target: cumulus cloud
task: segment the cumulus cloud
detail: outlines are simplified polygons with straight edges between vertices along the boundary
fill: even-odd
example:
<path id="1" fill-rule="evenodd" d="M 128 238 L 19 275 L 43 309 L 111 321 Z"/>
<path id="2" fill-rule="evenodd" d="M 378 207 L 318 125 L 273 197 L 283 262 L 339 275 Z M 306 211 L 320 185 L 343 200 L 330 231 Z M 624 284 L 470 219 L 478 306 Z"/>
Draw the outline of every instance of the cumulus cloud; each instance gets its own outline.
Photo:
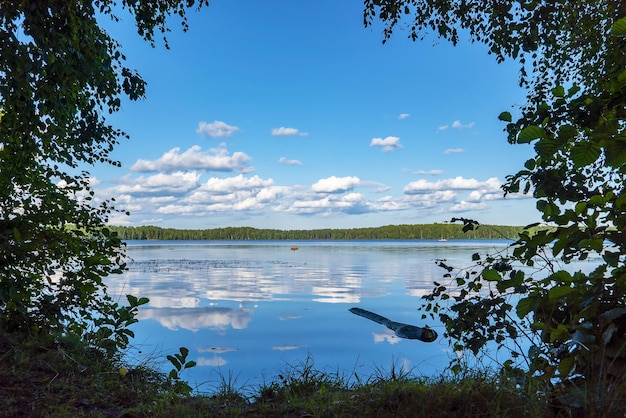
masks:
<path id="1" fill-rule="evenodd" d="M 451 149 L 446 149 L 444 152 L 444 154 L 459 153 L 465 152 L 463 148 L 453 148 Z"/>
<path id="2" fill-rule="evenodd" d="M 245 177 L 241 174 L 236 177 L 220 178 L 212 177 L 204 184 L 199 187 L 198 191 L 202 192 L 221 193 L 219 194 L 228 193 L 238 190 L 245 190 L 256 189 L 273 185 L 273 180 L 271 179 L 265 180 L 256 175 L 252 177 Z"/>
<path id="3" fill-rule="evenodd" d="M 389 136 L 385 138 L 372 138 L 370 143 L 370 147 L 378 146 L 381 147 L 383 152 L 388 152 L 392 151 L 396 149 L 402 148 L 402 146 L 399 142 L 401 138 L 393 136 Z"/>
<path id="4" fill-rule="evenodd" d="M 303 163 L 301 161 L 293 159 L 293 160 L 288 159 L 284 157 L 282 157 L 277 161 L 281 164 L 292 165 L 303 165 Z"/>
<path id="5" fill-rule="evenodd" d="M 439 190 L 437 191 L 430 191 L 417 194 L 406 193 L 404 202 L 410 207 L 425 208 L 433 208 L 440 204 L 454 201 L 457 196 L 457 192 L 450 190 Z"/>
<path id="6" fill-rule="evenodd" d="M 368 187 L 373 188 L 373 192 L 376 193 L 382 193 L 387 191 L 391 189 L 390 188 L 389 186 L 383 183 L 374 181 L 361 181 L 359 184 L 360 187 Z"/>
<path id="7" fill-rule="evenodd" d="M 471 128 L 474 126 L 474 122 L 471 122 L 467 124 L 462 124 L 459 120 L 455 120 L 452 124 L 452 128 L 457 129 Z"/>
<path id="8" fill-rule="evenodd" d="M 272 178 L 266 178 L 241 172 L 237 175 L 225 176 L 216 175 L 202 180 L 203 170 L 178 170 L 134 177 L 129 175 L 117 180 L 116 185 L 108 189 L 109 196 L 116 196 L 116 205 L 119 209 L 132 211 L 133 215 L 127 219 L 115 219 L 115 224 L 142 224 L 150 220 L 155 224 L 177 217 L 205 219 L 210 216 L 246 219 L 251 216 L 266 215 L 270 212 L 298 216 L 312 216 L 331 219 L 336 216 L 370 214 L 394 211 L 406 211 L 418 217 L 446 213 L 486 210 L 489 202 L 504 199 L 500 181 L 495 177 L 482 181 L 472 178 L 456 177 L 452 178 L 436 179 L 424 176 L 406 184 L 399 195 L 393 193 L 393 189 L 382 183 L 353 176 L 322 178 L 308 185 L 277 185 Z M 163 167 L 184 166 L 175 158 L 162 158 L 156 161 L 142 162 L 154 165 L 146 168 L 155 169 L 159 162 Z M 414 174 L 433 176 L 443 174 L 441 170 L 424 170 L 408 171 Z M 192 147 L 190 154 L 206 154 L 198 147 Z M 179 157 L 186 154 L 175 148 L 169 154 Z M 288 160 L 281 158 L 281 163 L 286 164 Z M 164 162 L 177 160 L 168 165 Z"/>
<path id="9" fill-rule="evenodd" d="M 118 186 L 114 187 L 115 194 L 120 195 L 128 194 L 129 195 L 136 195 L 173 193 L 177 194 L 184 193 L 196 187 L 200 176 L 198 172 L 176 172 L 171 174 L 161 173 L 146 177 L 142 176 L 138 178 L 125 177 L 118 182 L 122 183 Z"/>
<path id="10" fill-rule="evenodd" d="M 238 127 L 229 125 L 222 121 L 215 120 L 213 123 L 208 123 L 203 121 L 199 122 L 198 129 L 197 127 L 196 133 L 205 136 L 205 135 L 214 138 L 227 138 L 231 136 L 235 132 L 239 131 Z"/>
<path id="11" fill-rule="evenodd" d="M 161 158 L 152 161 L 140 159 L 130 168 L 131 171 L 140 172 L 157 172 L 155 171 L 170 172 L 180 170 L 194 170 L 198 169 L 212 171 L 233 171 L 248 172 L 252 170 L 249 164 L 251 159 L 245 152 L 235 152 L 231 155 L 228 154 L 228 150 L 222 146 L 217 148 L 213 148 L 208 151 L 202 151 L 201 146 L 195 145 L 181 153 L 180 147 L 175 147 L 163 154 Z"/>
<path id="12" fill-rule="evenodd" d="M 456 120 L 452 122 L 451 128 L 456 129 L 467 129 L 472 128 L 475 124 L 476 123 L 472 122 L 466 124 L 462 124 L 459 120 Z M 443 131 L 448 129 L 449 127 L 450 129 L 450 125 L 440 125 L 437 130 L 439 131 Z"/>
<path id="13" fill-rule="evenodd" d="M 496 178 L 490 178 L 478 188 L 474 190 L 469 194 L 468 199 L 470 202 L 485 201 L 500 200 L 503 196 L 503 192 L 500 181 Z"/>
<path id="14" fill-rule="evenodd" d="M 375 210 L 370 203 L 361 193 L 353 193 L 329 195 L 322 198 L 311 196 L 296 200 L 291 204 L 286 207 L 282 208 L 282 211 L 289 213 L 301 215 L 307 215 L 318 214 L 324 216 L 329 216 L 340 213 L 347 214 L 363 214 Z"/>
<path id="15" fill-rule="evenodd" d="M 398 115 L 398 119 L 401 120 L 405 119 L 411 116 L 409 115 L 411 114 L 406 113 L 402 113 Z"/>
<path id="16" fill-rule="evenodd" d="M 236 310 L 228 308 L 212 307 L 205 308 L 161 308 L 155 309 L 147 308 L 142 310 L 138 316 L 142 319 L 155 319 L 163 326 L 171 330 L 185 329 L 195 332 L 204 329 L 214 329 L 223 330 L 231 327 L 234 329 L 245 329 L 248 325 L 251 319 L 251 312 L 247 309 L 242 309 Z"/>
<path id="17" fill-rule="evenodd" d="M 360 181 L 359 177 L 353 176 L 343 177 L 339 178 L 335 176 L 332 176 L 327 178 L 319 180 L 311 186 L 312 190 L 317 193 L 342 193 L 351 190 L 359 185 Z"/>
<path id="18" fill-rule="evenodd" d="M 484 182 L 480 182 L 475 179 L 466 179 L 458 175 L 457 177 L 449 179 L 444 179 L 433 182 L 422 179 L 407 184 L 404 189 L 404 194 L 417 194 L 430 191 L 449 190 L 468 190 L 481 189 L 492 191 L 499 189 L 501 182 L 496 178 L 491 178 Z"/>
<path id="19" fill-rule="evenodd" d="M 458 203 L 451 206 L 448 210 L 455 212 L 463 212 L 470 211 L 483 210 L 487 208 L 487 205 L 484 203 L 479 203 L 462 201 Z"/>
<path id="20" fill-rule="evenodd" d="M 288 192 L 291 188 L 284 186 L 275 186 L 273 179 L 263 179 L 258 176 L 246 177 L 241 174 L 235 177 L 221 178 L 213 177 L 192 191 L 185 197 L 169 204 L 163 205 L 157 208 L 158 213 L 202 216 L 212 212 L 236 212 L 260 210 L 273 203 L 283 194 Z"/>
<path id="21" fill-rule="evenodd" d="M 272 129 L 272 135 L 275 136 L 293 136 L 297 135 L 302 136 L 306 136 L 309 134 L 305 132 L 301 132 L 299 129 L 290 127 L 279 127 L 281 128 L 276 128 Z"/>

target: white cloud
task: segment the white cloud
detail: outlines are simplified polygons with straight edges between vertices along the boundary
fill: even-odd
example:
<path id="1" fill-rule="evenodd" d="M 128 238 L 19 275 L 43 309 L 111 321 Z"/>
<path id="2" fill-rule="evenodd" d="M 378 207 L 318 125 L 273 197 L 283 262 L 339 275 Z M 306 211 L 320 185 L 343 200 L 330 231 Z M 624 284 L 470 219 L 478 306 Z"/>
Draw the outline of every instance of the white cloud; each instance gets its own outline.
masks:
<path id="1" fill-rule="evenodd" d="M 352 176 L 344 177 L 340 178 L 333 176 L 327 178 L 318 180 L 316 183 L 311 186 L 312 190 L 317 193 L 341 193 L 350 190 L 359 185 L 360 181 L 359 177 Z"/>
<path id="2" fill-rule="evenodd" d="M 218 308 L 208 307 L 206 308 L 157 308 L 159 309 L 146 308 L 141 311 L 139 315 L 140 319 L 154 319 L 159 322 L 162 326 L 172 330 L 185 329 L 195 332 L 204 329 L 217 329 L 222 330 L 231 327 L 234 329 L 245 329 L 248 325 L 251 319 L 251 312 L 247 309 L 242 309 L 236 310 L 225 308 Z"/>
<path id="3" fill-rule="evenodd" d="M 462 148 L 453 148 L 451 149 L 446 149 L 444 152 L 444 154 L 459 153 L 463 153 L 464 151 L 464 149 Z"/>
<path id="4" fill-rule="evenodd" d="M 350 193 L 343 195 L 328 195 L 322 198 L 311 196 L 301 198 L 296 200 L 289 205 L 281 208 L 280 211 L 301 215 L 309 215 L 316 214 L 324 216 L 330 216 L 334 214 L 361 214 L 371 212 L 376 210 L 366 198 L 361 193 Z"/>
<path id="5" fill-rule="evenodd" d="M 470 202 L 462 201 L 448 208 L 449 211 L 456 212 L 463 212 L 470 211 L 483 210 L 487 208 L 487 205 L 484 203 L 476 203 Z"/>
<path id="6" fill-rule="evenodd" d="M 466 124 L 462 124 L 459 120 L 455 120 L 452 125 L 452 128 L 457 129 L 471 128 L 474 126 L 474 122 L 473 122 Z"/>
<path id="7" fill-rule="evenodd" d="M 247 190 L 256 189 L 273 185 L 273 179 L 264 180 L 257 175 L 250 177 L 245 177 L 241 174 L 237 176 L 225 178 L 220 178 L 212 177 L 204 184 L 199 187 L 198 191 L 224 194 L 225 193 L 231 193 L 237 190 Z"/>
<path id="8" fill-rule="evenodd" d="M 382 147 L 382 152 L 388 152 L 392 151 L 396 149 L 402 148 L 402 146 L 399 142 L 401 138 L 393 136 L 389 136 L 385 138 L 372 138 L 370 143 L 370 147 L 378 146 Z"/>
<path id="9" fill-rule="evenodd" d="M 411 116 L 409 115 L 411 114 L 406 113 L 402 113 L 398 115 L 398 119 L 401 120 L 405 119 Z"/>
<path id="10" fill-rule="evenodd" d="M 291 160 L 284 158 L 286 157 L 282 157 L 277 161 L 281 164 L 292 165 L 303 165 L 303 163 L 301 161 L 297 160 Z"/>
<path id="11" fill-rule="evenodd" d="M 415 194 L 432 191 L 443 190 L 469 190 L 482 189 L 489 192 L 499 190 L 501 182 L 496 178 L 490 178 L 484 182 L 480 182 L 475 179 L 466 179 L 458 175 L 456 178 L 444 179 L 432 182 L 422 179 L 407 184 L 404 189 L 404 194 Z"/>
<path id="12" fill-rule="evenodd" d="M 438 131 L 442 131 L 448 129 L 449 126 L 447 125 L 442 125 L 438 127 Z"/>
<path id="13" fill-rule="evenodd" d="M 443 174 L 444 171 L 442 170 L 435 169 L 433 170 L 421 170 L 411 171 L 412 174 L 421 175 L 426 175 L 437 176 Z"/>
<path id="14" fill-rule="evenodd" d="M 283 186 L 274 186 L 272 179 L 263 179 L 255 175 L 249 178 L 240 174 L 234 177 L 222 178 L 212 178 L 189 193 L 183 198 L 178 199 L 170 204 L 166 204 L 158 207 L 157 212 L 163 214 L 173 214 L 201 216 L 214 212 L 223 212 L 228 211 L 232 212 L 251 211 L 264 209 L 268 204 L 272 204 L 283 194 L 289 192 L 290 188 Z"/>
<path id="15" fill-rule="evenodd" d="M 199 173 L 193 171 L 191 172 L 177 172 L 169 174 L 165 173 L 160 173 L 146 177 L 142 176 L 138 178 L 123 177 L 120 181 L 120 185 L 113 188 L 114 194 L 119 195 L 155 194 L 170 193 L 179 194 L 184 193 L 196 187 L 200 177 Z M 130 203 L 130 196 L 128 200 Z"/>
<path id="16" fill-rule="evenodd" d="M 305 132 L 301 132 L 299 129 L 290 127 L 281 127 L 279 128 L 273 128 L 272 131 L 272 135 L 275 136 L 296 136 L 294 135 L 306 136 L 309 134 Z"/>
<path id="17" fill-rule="evenodd" d="M 195 145 L 181 153 L 180 147 L 176 147 L 168 151 L 160 158 L 152 161 L 140 159 L 130 168 L 131 171 L 142 172 L 153 172 L 157 171 L 170 172 L 178 170 L 193 170 L 198 169 L 212 171 L 233 171 L 248 172 L 253 169 L 249 165 L 251 159 L 245 152 L 235 152 L 231 155 L 228 154 L 228 150 L 222 146 L 217 148 L 213 148 L 208 151 L 202 151 L 201 146 Z"/>
<path id="18" fill-rule="evenodd" d="M 432 191 L 416 194 L 407 193 L 404 202 L 411 207 L 428 208 L 433 208 L 439 204 L 454 201 L 457 195 L 456 191 L 450 190 L 442 190 L 440 191 Z"/>
<path id="19" fill-rule="evenodd" d="M 196 133 L 203 135 L 209 136 L 213 138 L 226 138 L 232 136 L 233 133 L 239 131 L 238 127 L 229 125 L 222 121 L 215 120 L 213 123 L 208 123 L 203 121 L 199 122 L 198 129 L 197 127 Z"/>
<path id="20" fill-rule="evenodd" d="M 470 202 L 499 200 L 503 198 L 503 192 L 500 181 L 496 178 L 490 178 L 483 184 L 477 189 L 473 191 L 469 194 L 468 199 Z"/>
<path id="21" fill-rule="evenodd" d="M 207 366 L 218 367 L 223 366 L 227 364 L 227 360 L 219 356 L 215 356 L 211 358 L 199 357 L 198 356 L 197 363 L 200 366 Z"/>

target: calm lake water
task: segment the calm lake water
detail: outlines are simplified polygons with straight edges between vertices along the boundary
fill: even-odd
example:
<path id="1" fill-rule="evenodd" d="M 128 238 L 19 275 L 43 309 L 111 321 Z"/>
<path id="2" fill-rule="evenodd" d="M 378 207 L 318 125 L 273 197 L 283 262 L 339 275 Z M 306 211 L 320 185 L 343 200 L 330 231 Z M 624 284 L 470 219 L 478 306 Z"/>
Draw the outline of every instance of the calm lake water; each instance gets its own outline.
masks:
<path id="1" fill-rule="evenodd" d="M 201 390 L 210 391 L 224 379 L 240 387 L 245 385 L 254 386 L 273 381 L 277 374 L 310 359 L 318 370 L 365 379 L 382 370 L 401 367 L 418 375 L 432 376 L 441 373 L 450 360 L 449 348 L 440 324 L 432 320 L 422 320 L 417 308 L 423 303 L 421 297 L 432 289 L 434 280 L 441 281 L 445 271 L 435 264 L 436 259 L 448 259 L 448 264 L 460 267 L 471 265 L 471 255 L 476 252 L 492 254 L 507 247 L 507 241 L 478 241 L 128 241 L 127 253 L 132 259 L 127 273 L 107 279 L 111 295 L 131 294 L 150 298 L 150 303 L 140 309 L 140 323 L 133 325 L 135 349 L 128 354 L 137 361 L 155 358 L 163 361 L 163 370 L 168 372 L 171 367 L 164 359 L 165 355 L 176 353 L 182 345 L 190 350 L 189 359 L 197 360 L 198 366 L 184 372 L 183 377 Z M 398 338 L 384 326 L 354 315 L 347 310 L 352 307 L 361 307 L 397 321 L 421 326 L 428 325 L 439 333 L 440 338 L 432 343 Z"/>

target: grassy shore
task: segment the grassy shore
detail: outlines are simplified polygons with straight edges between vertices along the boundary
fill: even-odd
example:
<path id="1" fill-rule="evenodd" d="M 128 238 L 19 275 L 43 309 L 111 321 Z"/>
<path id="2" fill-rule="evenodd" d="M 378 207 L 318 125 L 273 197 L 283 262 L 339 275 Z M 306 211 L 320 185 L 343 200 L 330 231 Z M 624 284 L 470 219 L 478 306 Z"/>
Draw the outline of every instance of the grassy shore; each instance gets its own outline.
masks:
<path id="1" fill-rule="evenodd" d="M 488 417 L 551 416 L 546 401 L 536 394 L 531 396 L 511 383 L 486 373 L 472 372 L 460 377 L 423 378 L 393 369 L 379 372 L 356 383 L 340 375 L 331 375 L 316 370 L 311 358 L 280 372 L 276 380 L 255 388 L 235 388 L 226 380 L 210 394 L 197 393 L 185 394 L 185 382 L 177 381 L 151 368 L 149 364 L 131 367 L 119 359 L 110 359 L 76 341 L 37 336 L 21 337 L 0 332 L 0 415 L 10 417 L 78 417 L 83 416 L 106 417 L 336 417 L 368 416 L 389 417 Z"/>

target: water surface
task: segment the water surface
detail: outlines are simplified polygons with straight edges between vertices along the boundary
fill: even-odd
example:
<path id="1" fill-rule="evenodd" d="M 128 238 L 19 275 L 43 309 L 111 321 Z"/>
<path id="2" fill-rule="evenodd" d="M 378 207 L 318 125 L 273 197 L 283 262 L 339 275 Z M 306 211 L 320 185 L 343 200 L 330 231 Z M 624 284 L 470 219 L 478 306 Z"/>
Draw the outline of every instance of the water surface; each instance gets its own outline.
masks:
<path id="1" fill-rule="evenodd" d="M 354 378 L 366 378 L 379 371 L 402 367 L 416 374 L 432 376 L 442 372 L 449 362 L 449 346 L 442 337 L 432 343 L 397 338 L 390 329 L 350 313 L 348 309 L 356 306 L 381 314 L 395 321 L 421 326 L 428 325 L 442 335 L 442 326 L 433 320 L 422 320 L 417 308 L 423 303 L 421 296 L 431 290 L 433 281 L 441 281 L 445 271 L 436 265 L 435 260 L 446 259 L 449 265 L 470 266 L 472 253 L 493 253 L 506 247 L 507 241 L 479 241 L 194 241 L 129 241 L 127 253 L 132 259 L 127 273 L 109 278 L 109 292 L 114 295 L 131 294 L 151 299 L 140 311 L 140 322 L 133 326 L 138 361 L 147 356 L 165 357 L 185 345 L 190 351 L 189 358 L 197 361 L 198 366 L 182 374 L 191 384 L 207 390 L 218 385 L 222 379 L 235 380 L 237 385 L 255 385 L 272 382 L 277 374 L 310 358 L 318 369 Z M 164 372 L 172 368 L 164 362 Z"/>

